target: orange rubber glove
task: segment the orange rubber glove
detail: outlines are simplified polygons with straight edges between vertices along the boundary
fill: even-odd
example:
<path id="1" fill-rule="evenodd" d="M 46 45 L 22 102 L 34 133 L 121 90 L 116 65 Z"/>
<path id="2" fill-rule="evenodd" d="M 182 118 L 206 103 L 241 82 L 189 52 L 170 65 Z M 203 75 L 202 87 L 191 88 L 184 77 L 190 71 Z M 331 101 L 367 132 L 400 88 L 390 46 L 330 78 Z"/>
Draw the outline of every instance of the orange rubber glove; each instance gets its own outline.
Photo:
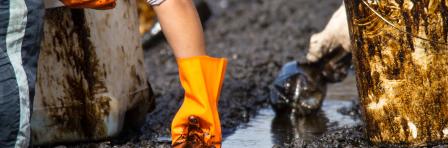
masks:
<path id="1" fill-rule="evenodd" d="M 106 9 L 110 9 L 114 8 L 116 4 L 116 0 L 60 0 L 65 6 L 73 8 L 84 8 L 99 9 L 103 10 Z"/>
<path id="2" fill-rule="evenodd" d="M 206 56 L 197 56 L 189 58 L 178 59 L 179 74 L 181 83 L 185 91 L 185 95 L 184 102 L 173 120 L 171 129 L 173 142 L 173 147 L 213 147 L 220 148 L 222 139 L 220 122 L 217 105 L 218 105 L 218 100 L 224 78 L 227 61 L 226 59 L 213 58 Z"/>

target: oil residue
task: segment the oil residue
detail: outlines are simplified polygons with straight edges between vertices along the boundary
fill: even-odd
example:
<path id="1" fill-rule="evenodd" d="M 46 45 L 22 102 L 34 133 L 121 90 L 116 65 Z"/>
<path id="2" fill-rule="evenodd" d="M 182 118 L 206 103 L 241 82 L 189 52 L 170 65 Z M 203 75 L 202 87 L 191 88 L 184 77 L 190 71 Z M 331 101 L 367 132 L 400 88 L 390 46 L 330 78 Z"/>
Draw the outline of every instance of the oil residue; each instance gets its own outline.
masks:
<path id="1" fill-rule="evenodd" d="M 274 111 L 270 108 L 263 109 L 248 123 L 239 127 L 236 132 L 224 138 L 223 147 L 257 147 L 255 148 L 271 147 L 275 145 L 282 145 L 293 142 L 299 139 L 306 143 L 311 142 L 315 140 L 327 132 L 343 128 L 353 127 L 359 125 L 361 122 L 359 117 L 343 113 L 339 110 L 346 108 L 352 108 L 353 104 L 351 100 L 357 99 L 357 96 L 355 82 L 353 75 L 352 75 L 340 84 L 330 85 L 328 89 L 328 97 L 324 102 L 321 110 L 314 114 L 309 116 L 303 117 L 292 118 L 289 116 L 276 115 Z"/>
<path id="2" fill-rule="evenodd" d="M 366 135 L 373 144 L 390 145 L 417 146 L 425 146 L 448 142 L 448 110 L 447 106 L 448 79 L 447 75 L 448 71 L 448 42 L 447 38 L 448 30 L 447 12 L 448 12 L 446 0 L 387 0 L 381 1 L 345 0 L 347 10 L 353 48 L 353 57 L 356 69 L 362 107 L 364 113 Z"/>
<path id="3" fill-rule="evenodd" d="M 226 138 L 223 143 L 223 146 L 228 147 L 255 147 L 259 148 L 266 147 L 271 147 L 274 145 L 282 145 L 287 143 L 291 143 L 297 139 L 301 139 L 305 142 L 311 142 L 322 135 L 329 131 L 347 127 L 352 127 L 360 123 L 360 119 L 348 115 L 344 115 L 338 111 L 338 109 L 351 106 L 352 105 L 351 101 L 341 100 L 325 100 L 321 109 L 323 110 L 312 116 L 305 117 L 294 119 L 289 118 L 289 116 L 275 116 L 275 114 L 270 108 L 262 109 L 257 116 L 253 119 L 248 124 L 244 125 L 232 135 Z"/>

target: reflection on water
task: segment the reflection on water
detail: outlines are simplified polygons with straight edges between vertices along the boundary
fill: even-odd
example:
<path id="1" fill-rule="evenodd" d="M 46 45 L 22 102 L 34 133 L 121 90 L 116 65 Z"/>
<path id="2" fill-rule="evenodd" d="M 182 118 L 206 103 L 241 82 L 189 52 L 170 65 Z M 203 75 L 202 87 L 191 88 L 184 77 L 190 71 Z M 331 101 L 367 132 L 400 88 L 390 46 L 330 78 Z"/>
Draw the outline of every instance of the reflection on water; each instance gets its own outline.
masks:
<path id="1" fill-rule="evenodd" d="M 361 120 L 348 115 L 344 115 L 337 111 L 338 109 L 345 108 L 351 108 L 352 104 L 351 100 L 357 98 L 355 79 L 352 74 L 351 76 L 341 83 L 329 85 L 327 98 L 324 102 L 321 110 L 316 114 L 311 116 L 292 119 L 288 116 L 276 116 L 274 112 L 269 108 L 263 109 L 247 124 L 241 127 L 234 133 L 224 139 L 223 147 L 236 148 L 241 147 L 270 148 L 274 145 L 282 145 L 286 143 L 292 143 L 293 140 L 301 139 L 305 142 L 309 142 L 317 138 L 326 132 L 342 128 L 351 127 L 360 124 Z"/>
<path id="2" fill-rule="evenodd" d="M 271 137 L 271 130 L 270 132 L 271 122 L 276 114 L 270 109 L 262 109 L 257 116 L 253 119 L 246 125 L 244 125 L 235 131 L 235 133 L 229 136 L 224 139 L 222 147 L 225 148 L 246 148 L 250 147 L 259 148 L 271 148 L 274 144 Z"/>
<path id="3" fill-rule="evenodd" d="M 275 114 L 270 108 L 261 110 L 259 114 L 246 125 L 240 128 L 233 134 L 226 138 L 223 143 L 223 147 L 254 147 L 258 148 L 271 147 L 276 144 L 283 145 L 281 144 L 290 143 L 295 139 L 300 139 L 305 142 L 309 142 L 317 138 L 326 132 L 335 129 L 354 126 L 360 123 L 359 119 L 346 115 L 341 114 L 337 110 L 341 108 L 349 107 L 353 104 L 349 101 L 333 100 L 326 100 L 323 105 L 322 110 L 315 115 L 307 117 L 292 119 L 288 116 L 275 116 Z"/>
<path id="4" fill-rule="evenodd" d="M 299 138 L 306 141 L 313 140 L 315 137 L 320 135 L 327 131 L 327 124 L 329 120 L 322 112 L 318 112 L 316 116 L 295 119 L 291 119 L 287 116 L 276 116 L 272 121 L 271 130 L 273 143 L 276 144 L 291 143 L 295 139 Z"/>

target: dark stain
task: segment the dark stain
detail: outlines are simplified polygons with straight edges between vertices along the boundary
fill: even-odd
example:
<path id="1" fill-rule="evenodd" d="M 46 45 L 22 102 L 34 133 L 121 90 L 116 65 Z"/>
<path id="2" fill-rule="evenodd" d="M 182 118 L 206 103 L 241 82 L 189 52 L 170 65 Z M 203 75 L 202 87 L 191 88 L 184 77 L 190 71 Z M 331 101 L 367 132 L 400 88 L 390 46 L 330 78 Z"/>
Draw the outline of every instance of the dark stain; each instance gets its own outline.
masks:
<path id="1" fill-rule="evenodd" d="M 143 63 L 142 59 L 138 59 L 138 61 L 137 61 L 139 65 L 143 65 Z"/>
<path id="2" fill-rule="evenodd" d="M 132 64 L 131 68 L 131 72 L 130 70 L 131 79 L 132 77 L 135 83 L 136 81 L 136 84 L 142 84 L 142 80 L 141 76 L 137 74 L 137 71 L 134 64 L 133 66 Z"/>
<path id="3" fill-rule="evenodd" d="M 61 82 L 65 96 L 54 100 L 43 99 L 43 106 L 48 109 L 47 113 L 53 124 L 50 126 L 56 126 L 59 131 L 56 135 L 61 134 L 71 134 L 75 133 L 80 139 L 94 139 L 105 138 L 107 133 L 107 129 L 103 121 L 105 117 L 109 116 L 110 110 L 110 103 L 111 99 L 107 97 L 99 97 L 94 95 L 107 92 L 108 91 L 105 85 L 104 80 L 107 75 L 104 69 L 104 64 L 101 69 L 99 61 L 95 52 L 95 48 L 90 40 L 90 31 L 86 21 L 84 10 L 78 9 L 57 8 L 49 10 L 46 16 L 46 22 L 52 28 L 46 27 L 53 37 L 51 45 L 48 45 L 54 49 L 49 49 L 49 54 L 54 54 L 59 62 L 73 70 L 71 74 L 65 74 Z M 61 137 L 54 137 L 55 140 Z"/>
<path id="4" fill-rule="evenodd" d="M 407 33 L 406 35 L 405 33 L 407 43 L 412 51 L 415 51 L 412 38 L 413 40 L 412 33 L 413 35 L 412 28 L 412 23 L 410 18 L 411 18 L 408 11 L 403 7 L 404 1 L 400 0 L 397 0 L 398 5 L 399 4 L 401 11 L 402 9 L 401 14 L 404 21 L 405 26 L 405 30 Z M 415 15 L 414 17 L 416 17 Z"/>
<path id="5" fill-rule="evenodd" d="M 131 107 L 126 113 L 124 121 L 123 129 L 126 130 L 130 129 L 137 130 L 144 124 L 146 120 L 145 121 L 146 114 L 154 109 L 155 109 L 155 103 L 154 94 L 152 90 L 151 86 L 149 82 L 145 85 L 149 88 L 144 90 L 131 94 L 130 98 L 142 98 L 144 99 L 140 99 L 135 103 L 137 104 Z"/>
<path id="6" fill-rule="evenodd" d="M 107 78 L 108 74 L 107 76 L 107 69 L 106 64 L 103 64 L 102 66 L 103 68 L 101 69 L 105 70 L 103 72 L 103 77 L 106 78 Z"/>
<path id="7" fill-rule="evenodd" d="M 443 28 L 444 32 L 448 32 L 448 9 L 446 5 L 444 4 L 446 4 L 446 0 L 441 0 L 440 9 L 440 11 L 442 15 L 441 14 L 442 18 Z M 448 36 L 442 36 L 442 40 L 443 38 L 445 42 L 448 42 Z"/>
<path id="8" fill-rule="evenodd" d="M 375 49 L 375 43 L 371 42 L 368 41 L 367 46 L 368 44 L 368 52 L 370 57 L 372 57 L 376 55 L 375 51 L 376 47 Z"/>

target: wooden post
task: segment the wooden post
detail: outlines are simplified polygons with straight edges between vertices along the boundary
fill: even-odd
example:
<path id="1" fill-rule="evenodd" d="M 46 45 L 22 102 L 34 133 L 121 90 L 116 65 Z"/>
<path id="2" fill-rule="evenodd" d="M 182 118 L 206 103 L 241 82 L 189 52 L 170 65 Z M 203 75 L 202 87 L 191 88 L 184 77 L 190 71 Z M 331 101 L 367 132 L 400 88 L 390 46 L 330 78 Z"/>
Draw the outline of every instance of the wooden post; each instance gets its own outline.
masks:
<path id="1" fill-rule="evenodd" d="M 32 132 L 33 144 L 37 145 L 66 142 L 87 141 L 104 139 L 118 134 L 126 124 L 142 123 L 149 109 L 153 104 L 152 94 L 146 78 L 143 55 L 138 29 L 138 20 L 136 2 L 132 0 L 118 0 L 116 9 L 106 11 L 60 8 L 50 9 L 46 11 L 43 43 L 39 61 L 36 94 L 32 119 Z"/>
<path id="2" fill-rule="evenodd" d="M 402 144 L 410 146 L 419 146 L 436 144 L 448 142 L 448 21 L 448 1 L 443 0 L 344 0 L 347 10 L 353 50 L 354 60 L 357 76 L 357 84 L 361 100 L 367 136 L 375 144 Z"/>

